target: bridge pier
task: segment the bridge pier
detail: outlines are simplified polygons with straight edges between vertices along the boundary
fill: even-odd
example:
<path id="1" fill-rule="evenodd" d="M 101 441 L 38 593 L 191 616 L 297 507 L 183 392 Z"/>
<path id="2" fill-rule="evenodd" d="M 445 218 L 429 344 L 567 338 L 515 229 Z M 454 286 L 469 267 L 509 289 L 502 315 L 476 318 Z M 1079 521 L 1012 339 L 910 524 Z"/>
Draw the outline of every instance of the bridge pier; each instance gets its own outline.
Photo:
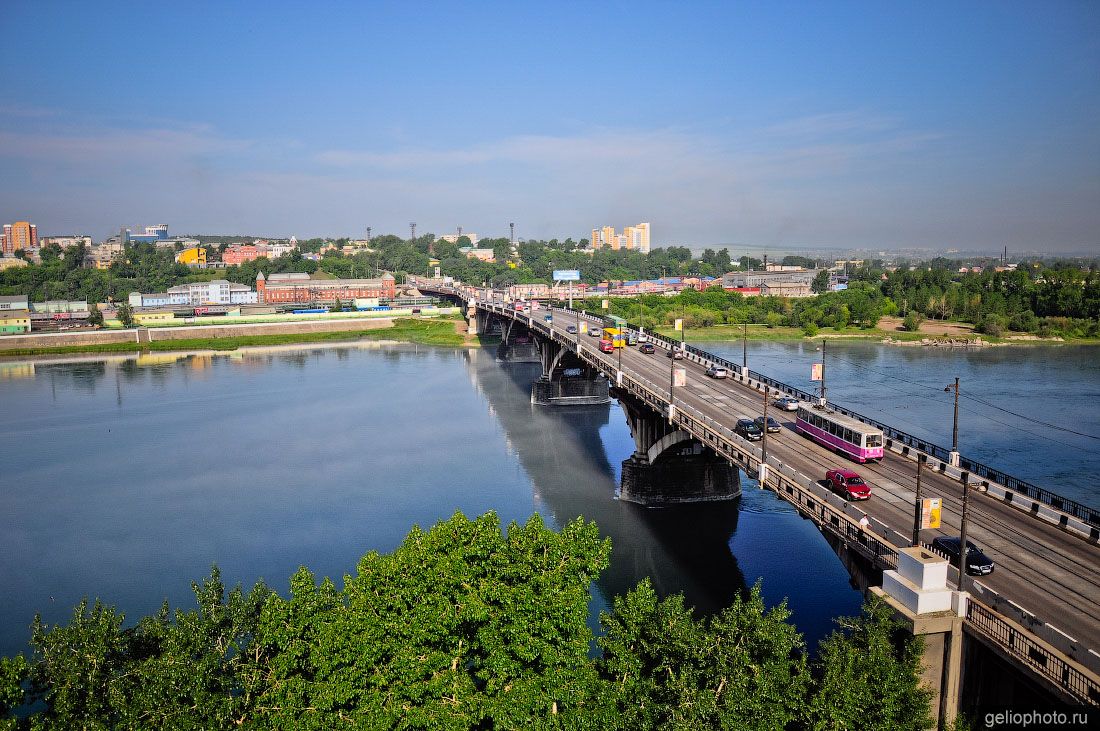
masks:
<path id="1" fill-rule="evenodd" d="M 624 391 L 616 388 L 614 394 L 622 406 L 635 442 L 635 452 L 623 462 L 619 496 L 621 500 L 647 505 L 658 505 L 733 500 L 741 496 L 739 472 L 735 466 L 685 432 L 669 424 L 666 418 Z"/>
<path id="2" fill-rule="evenodd" d="M 534 341 L 537 345 L 539 359 L 542 365 L 543 375 L 531 386 L 531 402 L 536 405 L 551 406 L 582 406 L 606 404 L 610 402 L 609 383 L 605 377 L 557 342 L 534 333 Z"/>
<path id="3" fill-rule="evenodd" d="M 969 594 L 947 589 L 948 561 L 917 546 L 898 550 L 898 569 L 883 572 L 883 587 L 872 587 L 871 592 L 885 600 L 914 635 L 922 638 L 924 645 L 921 667 L 921 683 L 933 693 L 932 707 L 938 729 L 952 727 L 959 713 L 963 656 L 963 626 Z"/>

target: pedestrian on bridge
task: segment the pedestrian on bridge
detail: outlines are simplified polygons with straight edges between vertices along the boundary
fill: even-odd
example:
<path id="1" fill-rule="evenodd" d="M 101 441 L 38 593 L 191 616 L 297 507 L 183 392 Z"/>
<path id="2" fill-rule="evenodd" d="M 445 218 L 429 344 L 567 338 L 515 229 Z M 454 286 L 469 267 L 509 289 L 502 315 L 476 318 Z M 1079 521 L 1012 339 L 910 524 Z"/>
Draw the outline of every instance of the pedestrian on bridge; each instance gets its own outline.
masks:
<path id="1" fill-rule="evenodd" d="M 870 531 L 870 522 L 868 517 L 865 513 L 860 519 L 859 524 L 861 531 L 866 532 Z"/>

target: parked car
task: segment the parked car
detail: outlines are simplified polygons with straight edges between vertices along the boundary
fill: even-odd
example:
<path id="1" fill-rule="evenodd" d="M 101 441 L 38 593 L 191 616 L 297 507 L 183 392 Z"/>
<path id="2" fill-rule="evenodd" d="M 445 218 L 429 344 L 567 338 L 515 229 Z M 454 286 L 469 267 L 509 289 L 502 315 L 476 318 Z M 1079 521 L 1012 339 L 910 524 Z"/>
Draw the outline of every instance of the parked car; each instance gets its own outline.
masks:
<path id="1" fill-rule="evenodd" d="M 576 325 L 569 324 L 566 328 L 566 332 L 570 334 L 577 334 L 578 330 Z"/>
<path id="2" fill-rule="evenodd" d="M 773 418 L 769 416 L 767 419 L 766 430 L 770 433 L 777 433 L 781 431 L 781 424 Z M 761 429 L 765 428 L 765 421 L 763 416 L 755 417 L 754 421 Z"/>
<path id="3" fill-rule="evenodd" d="M 986 556 L 980 548 L 968 540 L 967 547 L 966 569 L 968 574 L 977 575 L 986 575 L 992 573 L 994 569 L 994 562 Z M 931 546 L 933 550 L 947 557 L 954 565 L 958 560 L 959 554 L 960 540 L 959 536 L 940 536 L 933 539 Z"/>
<path id="4" fill-rule="evenodd" d="M 651 343 L 645 342 L 640 345 L 640 352 L 643 354 L 654 354 L 655 350 L 655 346 Z"/>
<path id="5" fill-rule="evenodd" d="M 599 340 L 599 351 L 606 353 L 610 353 L 614 352 L 614 343 L 610 340 L 604 339 Z"/>
<path id="6" fill-rule="evenodd" d="M 669 357 L 675 360 L 681 360 L 685 357 L 683 351 L 674 347 L 666 353 L 666 357 Z"/>
<path id="7" fill-rule="evenodd" d="M 772 405 L 789 412 L 797 411 L 799 405 L 799 401 L 792 397 L 783 397 L 773 400 Z"/>
<path id="8" fill-rule="evenodd" d="M 869 499 L 872 490 L 859 475 L 852 470 L 842 469 L 832 469 L 825 472 L 825 479 L 831 489 L 849 500 L 864 500 Z"/>
<path id="9" fill-rule="evenodd" d="M 756 441 L 762 439 L 763 433 L 759 426 L 751 419 L 747 418 L 743 418 L 738 420 L 734 431 L 749 441 Z"/>
<path id="10" fill-rule="evenodd" d="M 705 372 L 708 377 L 719 379 L 724 379 L 728 378 L 728 371 L 725 367 L 711 366 Z"/>

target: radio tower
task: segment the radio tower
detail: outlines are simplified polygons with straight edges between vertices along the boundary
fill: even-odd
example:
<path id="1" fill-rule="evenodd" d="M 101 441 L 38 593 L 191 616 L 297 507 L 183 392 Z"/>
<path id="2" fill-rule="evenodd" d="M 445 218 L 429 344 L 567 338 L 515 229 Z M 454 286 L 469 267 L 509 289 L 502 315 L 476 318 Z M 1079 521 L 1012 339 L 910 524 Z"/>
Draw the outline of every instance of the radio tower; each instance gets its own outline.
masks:
<path id="1" fill-rule="evenodd" d="M 410 222 L 411 237 L 410 237 L 412 242 L 415 242 L 416 237 L 415 233 L 417 224 L 414 222 Z"/>
<path id="2" fill-rule="evenodd" d="M 514 233 L 515 223 L 513 222 L 509 224 L 510 228 L 510 245 L 513 251 L 515 250 L 515 238 Z"/>
<path id="3" fill-rule="evenodd" d="M 458 226 L 457 229 L 457 234 L 460 239 L 462 235 L 462 226 Z"/>
<path id="4" fill-rule="evenodd" d="M 366 236 L 367 242 L 369 245 L 371 238 L 371 233 L 372 229 L 370 226 L 366 227 Z"/>

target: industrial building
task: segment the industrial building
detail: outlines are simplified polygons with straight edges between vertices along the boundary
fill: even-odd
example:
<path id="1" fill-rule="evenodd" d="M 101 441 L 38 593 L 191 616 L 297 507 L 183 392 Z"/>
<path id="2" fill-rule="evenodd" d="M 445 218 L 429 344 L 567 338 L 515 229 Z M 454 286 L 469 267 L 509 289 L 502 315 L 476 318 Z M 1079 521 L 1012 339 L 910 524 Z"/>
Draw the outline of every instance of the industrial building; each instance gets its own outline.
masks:
<path id="1" fill-rule="evenodd" d="M 259 271 L 256 281 L 256 291 L 259 302 L 270 304 L 287 303 L 333 303 L 338 299 L 344 302 L 351 302 L 357 298 L 368 298 L 393 299 L 396 295 L 395 277 L 388 273 L 377 279 L 325 279 L 302 273 L 276 273 L 267 278 Z"/>
<path id="2" fill-rule="evenodd" d="M 229 282 L 225 280 L 212 280 L 214 281 L 190 283 L 169 288 L 166 292 L 148 294 L 133 292 L 129 294 L 128 301 L 131 306 L 137 308 L 183 306 L 225 305 L 240 304 L 254 304 L 258 301 L 256 292 L 246 285 Z"/>

